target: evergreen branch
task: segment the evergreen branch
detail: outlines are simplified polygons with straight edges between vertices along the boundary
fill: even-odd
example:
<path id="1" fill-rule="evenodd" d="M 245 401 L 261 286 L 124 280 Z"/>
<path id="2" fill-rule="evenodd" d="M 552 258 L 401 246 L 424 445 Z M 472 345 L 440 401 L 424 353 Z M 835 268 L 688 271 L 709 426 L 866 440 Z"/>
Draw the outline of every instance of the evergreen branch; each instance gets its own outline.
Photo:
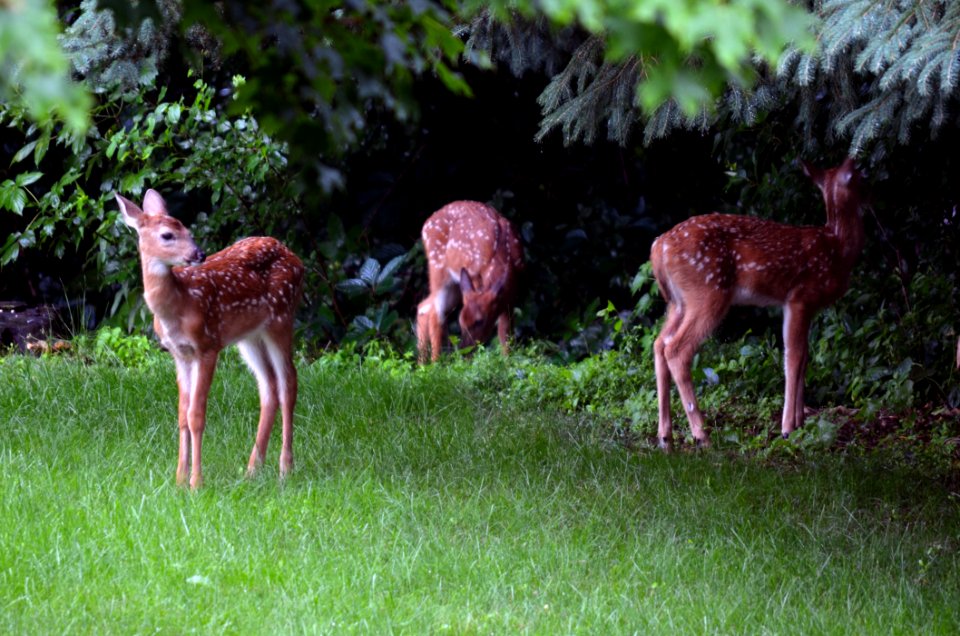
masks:
<path id="1" fill-rule="evenodd" d="M 827 0 L 813 4 L 821 20 L 816 33 L 818 48 L 812 52 L 788 47 L 772 67 L 755 55 L 753 61 L 760 82 L 748 90 L 730 81 L 717 101 L 716 111 L 684 116 L 676 100 L 668 100 L 644 119 L 635 94 L 637 83 L 645 79 L 646 62 L 655 65 L 659 60 L 634 55 L 615 65 L 605 58 L 607 41 L 603 35 L 584 36 L 571 47 L 569 40 L 552 48 L 565 50 L 567 56 L 538 99 L 543 114 L 536 138 L 542 141 L 549 132 L 560 127 L 566 144 L 595 141 L 604 125 L 608 138 L 626 144 L 632 129 L 641 124 L 644 144 L 666 136 L 676 129 L 706 128 L 723 119 L 738 125 L 752 125 L 766 113 L 789 106 L 797 110 L 796 123 L 808 152 L 823 144 L 846 143 L 851 154 L 881 157 L 888 146 L 908 143 L 912 136 L 925 128 L 931 136 L 950 123 L 950 109 L 960 88 L 960 0 Z M 516 38 L 511 45 L 528 52 L 532 37 Z M 537 59 L 548 59 L 545 52 L 537 52 Z"/>
<path id="2" fill-rule="evenodd" d="M 946 63 L 943 65 L 940 80 L 940 88 L 942 96 L 947 96 L 951 94 L 956 90 L 960 73 L 960 51 L 958 51 L 958 44 L 960 44 L 960 28 L 958 28 L 953 38 Z"/>

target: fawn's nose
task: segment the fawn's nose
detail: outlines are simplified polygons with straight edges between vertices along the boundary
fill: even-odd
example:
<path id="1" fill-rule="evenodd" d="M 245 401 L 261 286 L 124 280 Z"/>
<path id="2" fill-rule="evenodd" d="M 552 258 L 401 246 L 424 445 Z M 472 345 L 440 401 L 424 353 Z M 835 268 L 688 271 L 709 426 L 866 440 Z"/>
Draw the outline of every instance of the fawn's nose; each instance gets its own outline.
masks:
<path id="1" fill-rule="evenodd" d="M 197 247 L 193 256 L 193 262 L 198 264 L 203 263 L 206 257 L 204 252 Z"/>

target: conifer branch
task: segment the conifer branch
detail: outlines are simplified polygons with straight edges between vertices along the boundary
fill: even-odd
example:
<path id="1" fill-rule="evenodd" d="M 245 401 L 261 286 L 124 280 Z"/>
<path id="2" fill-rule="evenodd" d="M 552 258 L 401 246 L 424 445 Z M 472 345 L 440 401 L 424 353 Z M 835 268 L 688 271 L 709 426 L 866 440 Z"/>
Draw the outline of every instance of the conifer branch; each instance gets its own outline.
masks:
<path id="1" fill-rule="evenodd" d="M 790 106 L 796 109 L 798 130 L 807 149 L 835 143 L 845 144 L 851 154 L 881 157 L 892 145 L 909 143 L 915 134 L 936 135 L 940 128 L 958 123 L 954 113 L 960 88 L 960 2 L 948 0 L 827 0 L 814 4 L 819 19 L 816 50 L 810 53 L 794 48 L 786 50 L 771 69 L 757 61 L 758 84 L 748 89 L 731 83 L 713 108 L 686 118 L 674 102 L 668 101 L 645 119 L 635 97 L 637 83 L 644 75 L 644 59 L 635 56 L 619 64 L 620 72 L 604 60 L 605 40 L 568 29 L 562 42 L 543 37 L 543 25 L 526 25 L 519 19 L 510 26 L 524 35 L 499 46 L 522 48 L 524 59 L 510 70 L 546 70 L 544 60 L 551 59 L 557 68 L 539 99 L 543 116 L 536 138 L 542 141 L 552 130 L 561 129 L 565 143 L 593 143 L 606 127 L 606 137 L 625 145 L 640 127 L 644 144 L 665 137 L 677 129 L 705 129 L 722 121 L 750 125 L 766 113 Z M 542 37 L 530 37 L 531 31 Z"/>

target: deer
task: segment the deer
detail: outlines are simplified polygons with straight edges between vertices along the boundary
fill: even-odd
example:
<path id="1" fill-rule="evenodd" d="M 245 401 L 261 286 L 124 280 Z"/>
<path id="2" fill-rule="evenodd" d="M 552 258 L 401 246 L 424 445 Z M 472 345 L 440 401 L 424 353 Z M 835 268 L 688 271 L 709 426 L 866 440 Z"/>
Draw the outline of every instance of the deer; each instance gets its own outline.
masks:
<path id="1" fill-rule="evenodd" d="M 782 306 L 785 388 L 780 434 L 785 438 L 804 422 L 804 386 L 810 325 L 817 312 L 838 300 L 848 290 L 850 274 L 865 243 L 861 205 L 861 176 L 850 157 L 838 166 L 824 170 L 802 162 L 804 173 L 819 187 L 825 203 L 827 220 L 825 226 L 793 226 L 755 217 L 715 213 L 688 218 L 657 238 L 651 246 L 651 261 L 654 275 L 667 306 L 665 323 L 654 343 L 655 374 L 658 397 L 658 445 L 668 453 L 672 448 L 672 427 L 670 407 L 671 378 L 676 385 L 697 446 L 709 446 L 709 436 L 697 402 L 689 368 L 699 346 L 717 327 L 732 305 Z"/>
<path id="2" fill-rule="evenodd" d="M 418 357 L 421 364 L 439 360 L 448 313 L 462 302 L 459 320 L 461 331 L 461 346 L 466 347 L 487 341 L 491 337 L 495 324 L 503 354 L 509 354 L 508 339 L 512 329 L 512 315 L 518 279 L 524 267 L 524 256 L 521 241 L 511 223 L 491 206 L 476 201 L 455 201 L 444 206 L 432 214 L 424 223 L 421 234 L 428 265 L 429 296 L 418 305 L 417 322 Z"/>
<path id="3" fill-rule="evenodd" d="M 178 486 L 185 486 L 189 470 L 189 486 L 193 491 L 202 485 L 201 452 L 208 396 L 220 351 L 234 342 L 257 380 L 260 402 L 260 412 L 255 441 L 247 467 L 248 476 L 254 475 L 266 456 L 267 447 L 279 406 L 282 424 L 282 447 L 280 453 L 280 475 L 283 480 L 293 468 L 293 422 L 297 391 L 297 373 L 293 361 L 294 315 L 302 294 L 304 267 L 300 259 L 279 241 L 269 237 L 247 237 L 208 257 L 197 246 L 185 225 L 168 214 L 163 198 L 153 188 L 146 191 L 142 207 L 115 193 L 124 222 L 137 232 L 145 301 L 154 316 L 153 326 L 162 346 L 173 355 L 179 394 L 178 416 L 179 450 L 176 477 Z"/>

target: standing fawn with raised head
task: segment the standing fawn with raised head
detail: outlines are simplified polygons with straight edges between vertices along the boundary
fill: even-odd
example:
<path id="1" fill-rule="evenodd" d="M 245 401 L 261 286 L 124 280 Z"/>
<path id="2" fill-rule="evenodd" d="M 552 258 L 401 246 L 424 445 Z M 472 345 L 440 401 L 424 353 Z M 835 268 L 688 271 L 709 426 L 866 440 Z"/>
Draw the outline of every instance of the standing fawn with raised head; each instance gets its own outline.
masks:
<path id="1" fill-rule="evenodd" d="M 282 421 L 281 478 L 292 469 L 293 418 L 297 392 L 297 375 L 292 358 L 294 314 L 301 296 L 304 267 L 299 258 L 277 240 L 266 237 L 245 238 L 206 259 L 180 221 L 168 215 L 163 199 L 155 190 L 147 190 L 142 209 L 120 195 L 116 196 L 125 223 L 138 232 L 145 301 L 154 315 L 154 330 L 175 361 L 179 396 L 179 455 L 176 476 L 178 485 L 185 484 L 188 474 L 191 489 L 202 484 L 201 453 L 208 395 L 220 351 L 234 342 L 257 379 L 260 399 L 260 414 L 255 443 L 248 464 L 248 474 L 253 474 L 264 459 L 278 407 Z"/>
<path id="2" fill-rule="evenodd" d="M 781 433 L 785 437 L 804 422 L 804 379 L 808 356 L 809 327 L 816 312 L 838 300 L 848 289 L 850 273 L 862 249 L 864 237 L 861 209 L 860 177 L 850 157 L 836 168 L 821 170 L 804 163 L 804 171 L 822 191 L 828 219 L 825 226 L 797 227 L 748 216 L 713 214 L 689 218 L 655 240 L 650 251 L 653 271 L 668 308 L 665 323 L 654 345 L 659 412 L 658 443 L 667 451 L 673 445 L 670 406 L 671 377 L 676 384 L 696 443 L 709 445 L 709 438 L 697 402 L 689 368 L 700 343 L 712 333 L 732 305 L 782 306 L 783 310 L 785 393 Z"/>
<path id="3" fill-rule="evenodd" d="M 429 296 L 418 305 L 417 326 L 419 361 L 438 360 L 441 351 L 447 314 L 461 301 L 463 306 L 459 318 L 463 346 L 484 342 L 490 337 L 496 324 L 503 353 L 508 353 L 508 340 L 511 330 L 513 306 L 518 277 L 524 266 L 523 248 L 511 223 L 490 206 L 472 201 L 459 201 L 448 204 L 429 217 L 422 228 L 422 239 L 428 263 Z"/>

